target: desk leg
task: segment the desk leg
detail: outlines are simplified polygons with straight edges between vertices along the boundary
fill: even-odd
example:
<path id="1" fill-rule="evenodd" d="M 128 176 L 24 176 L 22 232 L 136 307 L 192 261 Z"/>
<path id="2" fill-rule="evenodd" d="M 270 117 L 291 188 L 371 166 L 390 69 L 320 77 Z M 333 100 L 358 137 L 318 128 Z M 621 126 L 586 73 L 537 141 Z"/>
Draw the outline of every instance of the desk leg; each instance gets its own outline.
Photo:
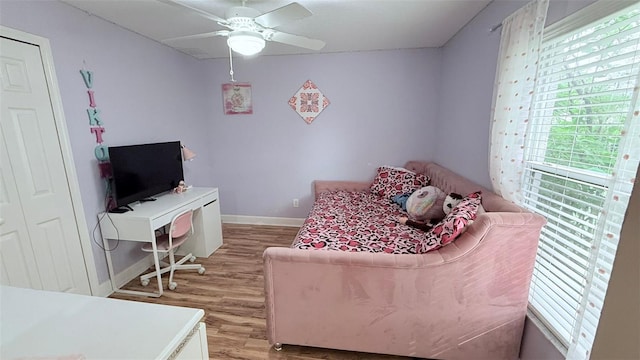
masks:
<path id="1" fill-rule="evenodd" d="M 152 246 L 156 275 L 158 286 L 159 291 L 157 296 L 161 296 L 163 293 L 163 288 L 161 274 L 160 272 L 161 268 L 159 264 L 159 259 L 157 250 L 157 246 L 155 236 L 152 242 Z"/>
<path id="2" fill-rule="evenodd" d="M 103 237 L 103 244 L 105 252 L 110 280 L 113 292 L 133 295 L 137 295 L 155 297 L 160 297 L 163 292 L 161 278 L 159 272 L 159 261 L 155 239 L 153 240 L 152 245 L 153 249 L 154 259 L 155 268 L 158 273 L 157 280 L 158 278 L 159 293 L 151 292 L 146 292 L 127 290 L 123 290 L 116 284 L 112 261 L 110 253 L 111 253 L 108 241 L 107 239 Z"/>
<path id="3" fill-rule="evenodd" d="M 117 292 L 119 289 L 115 281 L 115 276 L 113 268 L 112 261 L 110 253 L 111 253 L 108 241 L 109 240 L 103 237 L 103 247 L 105 251 L 105 253 L 107 264 L 110 280 L 112 288 L 112 291 Z"/>

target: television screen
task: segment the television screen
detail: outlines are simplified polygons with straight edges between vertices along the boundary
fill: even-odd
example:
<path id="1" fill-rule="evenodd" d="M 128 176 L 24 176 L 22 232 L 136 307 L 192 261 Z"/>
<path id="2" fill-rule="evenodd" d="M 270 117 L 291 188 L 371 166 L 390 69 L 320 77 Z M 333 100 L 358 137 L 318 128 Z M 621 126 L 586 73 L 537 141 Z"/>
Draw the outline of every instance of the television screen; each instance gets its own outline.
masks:
<path id="1" fill-rule="evenodd" d="M 170 190 L 178 186 L 179 181 L 183 179 L 183 167 L 180 141 L 169 142 L 123 146 L 109 147 L 109 156 L 112 170 L 113 182 L 113 196 L 118 207 L 127 205 L 134 202 L 139 201 Z"/>

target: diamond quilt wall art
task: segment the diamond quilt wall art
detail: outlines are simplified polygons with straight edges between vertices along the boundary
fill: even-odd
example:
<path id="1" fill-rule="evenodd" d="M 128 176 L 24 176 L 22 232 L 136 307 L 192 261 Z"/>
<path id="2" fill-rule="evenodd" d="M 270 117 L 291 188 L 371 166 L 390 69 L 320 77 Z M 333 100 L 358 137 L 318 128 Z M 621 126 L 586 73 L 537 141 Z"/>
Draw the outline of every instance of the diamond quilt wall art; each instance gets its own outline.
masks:
<path id="1" fill-rule="evenodd" d="M 330 103 L 328 98 L 324 96 L 322 92 L 318 88 L 311 80 L 307 80 L 288 102 L 291 108 L 298 113 L 307 124 L 311 124 L 314 120 Z"/>

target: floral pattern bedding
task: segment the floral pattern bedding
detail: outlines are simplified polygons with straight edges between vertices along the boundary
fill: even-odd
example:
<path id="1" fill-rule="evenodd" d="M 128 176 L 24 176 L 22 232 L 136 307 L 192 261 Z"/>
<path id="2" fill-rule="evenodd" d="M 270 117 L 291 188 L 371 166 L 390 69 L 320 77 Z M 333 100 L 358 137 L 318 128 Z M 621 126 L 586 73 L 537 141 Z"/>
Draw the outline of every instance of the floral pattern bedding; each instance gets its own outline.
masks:
<path id="1" fill-rule="evenodd" d="M 367 191 L 360 192 L 346 191 L 331 191 L 321 193 L 291 247 L 301 249 L 313 249 L 336 250 L 356 252 L 382 252 L 400 254 L 414 254 L 426 236 L 426 232 L 400 224 L 397 220 L 398 216 L 406 216 L 406 213 L 388 199 L 376 195 Z"/>

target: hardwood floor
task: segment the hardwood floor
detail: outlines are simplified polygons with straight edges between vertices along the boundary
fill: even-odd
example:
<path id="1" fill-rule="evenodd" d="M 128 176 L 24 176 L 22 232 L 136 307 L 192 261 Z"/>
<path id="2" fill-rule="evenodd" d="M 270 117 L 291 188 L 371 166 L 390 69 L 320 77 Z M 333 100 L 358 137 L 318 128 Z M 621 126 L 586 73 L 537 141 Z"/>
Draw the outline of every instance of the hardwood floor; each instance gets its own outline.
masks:
<path id="1" fill-rule="evenodd" d="M 197 262 L 203 264 L 206 269 L 205 275 L 198 275 L 196 271 L 177 271 L 174 280 L 179 286 L 173 291 L 167 290 L 168 275 L 163 276 L 165 291 L 161 298 L 152 298 L 119 294 L 112 294 L 112 298 L 189 307 L 204 309 L 210 359 L 342 359 L 392 360 L 409 359 L 403 357 L 344 351 L 288 345 L 284 345 L 282 351 L 276 352 L 266 341 L 266 330 L 262 264 L 262 252 L 269 246 L 290 246 L 299 228 L 288 227 L 223 224 L 224 245 L 207 259 L 198 258 Z M 133 290 L 146 289 L 135 279 L 122 288 Z"/>

